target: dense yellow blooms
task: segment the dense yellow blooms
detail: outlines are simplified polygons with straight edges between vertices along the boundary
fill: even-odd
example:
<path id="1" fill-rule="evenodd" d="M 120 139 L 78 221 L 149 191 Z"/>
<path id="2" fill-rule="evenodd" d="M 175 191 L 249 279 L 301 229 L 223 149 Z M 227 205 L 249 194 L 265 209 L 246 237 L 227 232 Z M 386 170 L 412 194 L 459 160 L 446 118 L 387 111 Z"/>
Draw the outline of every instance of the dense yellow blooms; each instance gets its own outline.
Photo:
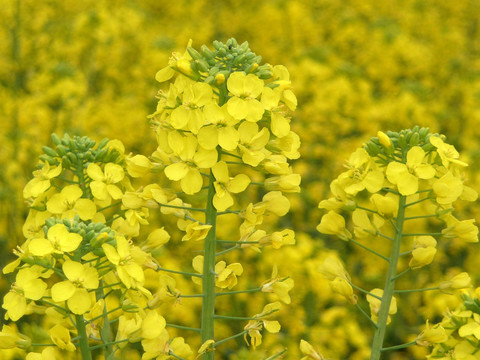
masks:
<path id="1" fill-rule="evenodd" d="M 262 164 L 272 176 L 272 192 L 279 191 L 281 178 L 289 175 L 285 170 L 287 156 L 302 152 L 292 168 L 302 175 L 302 196 L 289 198 L 292 211 L 282 220 L 282 228 L 294 228 L 297 248 L 285 247 L 257 259 L 256 244 L 244 243 L 245 255 L 232 257 L 231 262 L 255 261 L 262 269 L 245 269 L 240 281 L 255 276 L 260 284 L 268 279 L 276 263 L 280 279 L 288 275 L 296 281 L 288 314 L 282 314 L 282 328 L 287 331 L 280 344 L 290 348 L 284 358 L 301 359 L 298 343 L 302 337 L 319 348 L 326 358 L 365 359 L 368 348 L 364 323 L 343 307 L 344 299 L 331 291 L 327 281 L 317 271 L 326 256 L 327 237 L 314 233 L 322 214 L 315 206 L 327 197 L 332 176 L 343 171 L 344 159 L 377 131 L 398 130 L 418 124 L 445 134 L 462 156 L 438 142 L 442 165 L 468 163 L 463 175 L 476 191 L 479 178 L 478 137 L 480 133 L 478 65 L 479 31 L 476 25 L 480 10 L 473 1 L 404 1 L 400 12 L 396 4 L 386 1 L 245 1 L 213 2 L 119 1 L 115 3 L 88 0 L 80 2 L 7 1 L 0 14 L 0 92 L 2 96 L 0 128 L 0 264 L 5 265 L 30 256 L 25 239 L 45 239 L 57 246 L 41 229 L 51 212 L 41 211 L 46 199 L 37 196 L 59 170 L 49 165 L 39 168 L 34 160 L 41 152 L 41 145 L 51 145 L 50 132 L 122 139 L 127 150 L 125 173 L 136 179 L 158 164 L 154 161 L 129 156 L 128 151 L 148 155 L 157 147 L 145 117 L 156 109 L 154 77 L 160 68 L 157 79 L 170 80 L 176 73 L 172 66 L 190 74 L 189 56 L 184 47 L 190 37 L 195 45 L 235 36 L 263 55 L 265 62 L 286 64 L 290 77 L 280 76 L 285 105 L 296 106 L 286 90 L 293 90 L 299 102 L 292 121 L 277 106 L 278 93 L 265 88 L 258 97 L 233 95 L 244 103 L 258 101 L 270 112 L 271 136 L 283 135 L 289 129 L 298 133 L 282 143 L 270 138 L 268 144 L 286 153 L 265 158 Z M 133 178 L 134 188 L 124 189 L 135 196 L 136 208 L 123 197 L 122 201 L 129 210 L 129 219 L 116 219 L 114 227 L 128 238 L 137 237 L 140 249 L 155 250 L 167 259 L 160 264 L 175 269 L 189 268 L 195 243 L 190 240 L 181 253 L 174 249 L 186 233 L 173 231 L 186 210 L 163 206 L 158 216 L 158 204 L 190 207 L 172 193 L 161 194 L 148 188 L 139 189 Z M 431 211 L 444 215 L 448 227 L 442 230 L 449 249 L 439 245 L 427 272 L 416 280 L 429 287 L 466 270 L 474 283 L 478 278 L 478 252 L 465 249 L 477 240 L 478 204 L 457 205 L 455 218 L 447 216 L 449 209 L 442 206 Z M 208 124 L 197 131 L 197 142 L 204 148 L 231 151 L 240 146 L 238 123 L 225 106 L 204 105 Z M 259 239 L 277 245 L 280 238 L 267 229 L 264 235 L 247 230 L 260 219 L 271 225 L 277 220 L 272 211 L 281 212 L 285 205 L 272 204 L 265 212 L 260 203 L 274 201 L 246 190 L 252 206 L 245 214 L 244 224 L 226 215 L 245 242 Z M 343 242 L 336 247 L 354 279 L 359 271 L 369 279 L 363 285 L 371 289 L 386 269 L 360 249 L 345 251 Z M 454 295 L 423 295 L 402 302 L 402 306 L 421 309 L 422 315 L 432 319 L 458 303 Z M 70 194 L 52 189 L 52 200 L 47 203 L 54 216 L 77 214 L 85 221 L 91 214 L 91 203 L 81 204 Z M 264 359 L 281 350 L 279 340 L 266 338 L 256 352 L 227 355 L 236 359 Z M 444 188 L 456 183 L 448 175 L 434 186 L 438 203 L 469 196 L 465 185 L 461 194 Z M 374 194 L 368 204 L 383 216 L 395 217 L 395 196 Z M 335 189 L 325 208 L 345 217 L 344 209 L 352 205 L 341 190 Z M 185 306 L 171 315 L 179 319 L 196 319 L 199 309 L 195 300 L 180 299 Z M 260 296 L 249 301 L 242 295 L 231 299 L 248 314 L 258 312 L 263 304 Z M 433 247 L 420 256 L 420 249 L 404 256 L 404 267 L 424 265 L 433 253 Z M 244 130 L 241 146 L 250 148 L 244 158 L 253 163 L 262 156 Z M 37 359 L 40 350 L 16 350 L 4 350 L 5 356 Z M 165 233 L 142 223 L 146 218 L 146 208 L 153 217 L 161 217 Z M 41 170 L 26 190 L 27 204 L 33 206 L 23 227 L 26 206 L 22 191 L 34 170 Z M 394 316 L 411 328 L 420 322 L 415 315 L 400 312 Z M 41 326 L 52 327 L 52 323 L 32 324 L 31 335 L 37 339 L 46 338 Z M 157 278 L 146 275 L 145 285 L 154 294 L 162 289 Z M 370 241 L 368 230 L 377 224 L 371 215 L 367 224 L 355 227 Z M 0 281 L 4 295 L 17 277 L 7 274 Z M 395 359 L 423 358 L 416 351 L 395 353 Z M 228 86 L 228 77 L 219 72 L 212 81 Z M 187 294 L 194 290 L 177 278 L 177 287 Z M 191 220 L 181 225 L 197 240 Z M 421 223 L 412 221 L 410 233 L 425 229 Z M 406 341 L 403 330 L 392 335 L 397 343 Z M 218 327 L 226 336 L 234 333 L 223 323 Z M 27 298 L 27 313 L 39 311 Z M 236 194 L 227 189 L 236 202 L 225 210 L 237 210 Z M 296 189 L 293 178 L 280 185 Z M 246 173 L 253 184 L 264 180 Z M 345 228 L 352 234 L 356 231 L 347 220 Z M 229 170 L 229 182 L 240 172 Z M 408 243 L 402 251 L 413 251 L 413 243 Z M 405 288 L 411 287 L 411 279 L 405 279 Z M 231 94 L 243 94 L 236 86 Z M 169 340 L 178 333 L 171 328 Z M 416 170 L 407 167 L 408 174 L 414 175 Z M 302 147 L 290 146 L 301 140 Z M 189 170 L 199 167 L 188 163 Z"/>

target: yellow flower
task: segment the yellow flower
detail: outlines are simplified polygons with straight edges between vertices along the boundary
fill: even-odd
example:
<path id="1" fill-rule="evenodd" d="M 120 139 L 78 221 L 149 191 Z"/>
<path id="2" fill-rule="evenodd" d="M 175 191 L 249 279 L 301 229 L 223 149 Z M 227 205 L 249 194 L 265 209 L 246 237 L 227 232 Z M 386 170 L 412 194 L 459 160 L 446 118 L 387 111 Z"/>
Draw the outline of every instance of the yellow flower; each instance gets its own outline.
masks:
<path id="1" fill-rule="evenodd" d="M 418 179 L 432 179 L 435 175 L 435 170 L 431 165 L 424 162 L 425 152 L 420 146 L 414 146 L 408 151 L 406 164 L 395 162 L 390 162 L 387 167 L 386 172 L 387 179 L 398 187 L 399 192 L 404 196 L 411 195 L 417 192 L 419 184 L 418 183 Z"/>
<path id="2" fill-rule="evenodd" d="M 415 237 L 414 241 L 412 254 L 412 258 L 409 263 L 409 266 L 413 269 L 417 269 L 422 267 L 431 263 L 437 251 L 436 248 L 437 241 L 431 236 L 421 236 L 419 237 Z"/>
<path id="3" fill-rule="evenodd" d="M 166 176 L 171 180 L 175 181 L 179 181 L 183 191 L 187 194 L 194 194 L 200 191 L 203 185 L 203 179 L 198 168 L 211 168 L 217 161 L 217 154 L 216 150 L 206 150 L 199 146 L 196 138 L 192 135 L 183 136 L 176 132 L 174 132 L 169 135 L 169 144 L 176 156 L 174 163 L 167 166 L 164 171 Z"/>
<path id="4" fill-rule="evenodd" d="M 239 135 L 239 144 L 238 146 L 241 152 L 243 162 L 254 167 L 258 166 L 261 161 L 265 159 L 266 155 L 265 145 L 269 142 L 270 134 L 267 128 L 263 128 L 259 131 L 258 125 L 256 123 L 244 122 L 240 124 L 238 129 Z"/>
<path id="5" fill-rule="evenodd" d="M 376 236 L 377 232 L 377 227 L 381 226 L 384 222 L 382 218 L 375 214 L 374 215 L 374 222 L 371 221 L 366 211 L 362 209 L 355 209 L 352 214 L 352 220 L 354 224 L 354 235 L 359 239 L 366 238 L 370 236 Z"/>
<path id="6" fill-rule="evenodd" d="M 469 288 L 472 286 L 470 277 L 467 272 L 463 272 L 454 276 L 454 277 L 447 281 L 445 281 L 439 284 L 439 288 L 442 289 L 462 289 Z"/>
<path id="7" fill-rule="evenodd" d="M 56 359 L 55 347 L 48 347 L 44 349 L 43 349 L 41 353 L 39 353 L 29 352 L 26 356 L 25 360 L 49 360 Z"/>
<path id="8" fill-rule="evenodd" d="M 379 313 L 382 301 L 374 296 L 368 295 L 366 297 L 370 307 L 371 313 L 371 318 L 376 324 L 378 320 L 378 313 Z M 388 325 L 391 321 L 390 315 L 397 313 L 397 305 L 396 298 L 392 297 L 389 310 L 389 314 L 387 320 Z M 383 290 L 376 288 L 369 292 L 381 298 L 382 298 L 383 294 Z"/>
<path id="9" fill-rule="evenodd" d="M 92 305 L 91 296 L 87 290 L 92 290 L 97 289 L 99 285 L 99 277 L 96 269 L 85 264 L 69 260 L 66 260 L 62 266 L 63 271 L 68 280 L 57 283 L 53 285 L 51 290 L 52 298 L 55 302 L 60 302 L 67 301 L 68 308 L 75 314 L 81 315 L 88 311 Z"/>
<path id="10" fill-rule="evenodd" d="M 398 200 L 393 196 L 396 196 L 390 193 L 384 196 L 378 194 L 373 194 L 370 198 L 370 202 L 372 203 L 379 214 L 385 217 L 389 218 L 396 215 L 398 208 Z"/>
<path id="11" fill-rule="evenodd" d="M 262 292 L 271 293 L 275 293 L 281 301 L 289 305 L 291 301 L 290 295 L 288 293 L 294 286 L 294 280 L 290 278 L 282 279 L 278 277 L 278 268 L 274 264 L 272 272 L 271 279 L 262 285 Z"/>
<path id="12" fill-rule="evenodd" d="M 331 288 L 334 293 L 337 293 L 343 296 L 353 304 L 357 304 L 357 296 L 353 293 L 353 289 L 349 282 L 345 279 L 340 277 L 337 277 L 330 281 L 329 284 Z"/>
<path id="13" fill-rule="evenodd" d="M 448 169 L 451 162 L 452 163 L 461 167 L 465 167 L 469 165 L 462 161 L 458 160 L 459 154 L 453 145 L 447 144 L 441 138 L 437 136 L 430 136 L 430 143 L 437 148 L 437 152 L 441 159 L 443 166 Z"/>
<path id="14" fill-rule="evenodd" d="M 278 137 L 283 137 L 289 134 L 290 130 L 290 121 L 285 112 L 278 105 L 283 92 L 282 89 L 278 88 L 272 89 L 268 87 L 265 87 L 262 92 L 262 96 L 261 101 L 266 110 L 270 110 L 271 126 L 271 130 L 274 135 Z"/>
<path id="15" fill-rule="evenodd" d="M 116 200 L 121 199 L 123 195 L 122 190 L 116 185 L 124 179 L 125 174 L 123 169 L 120 165 L 112 163 L 107 163 L 104 167 L 104 171 L 95 163 L 91 163 L 87 168 L 87 174 L 92 180 L 90 187 L 93 196 L 97 199 L 109 203 L 112 198 Z"/>
<path id="16" fill-rule="evenodd" d="M 94 202 L 88 199 L 82 199 L 83 192 L 78 185 L 70 185 L 63 188 L 60 193 L 54 194 L 47 202 L 47 210 L 51 213 L 57 215 L 61 215 L 62 218 L 68 218 L 72 219 L 77 213 L 82 220 L 91 220 L 96 212 L 96 207 Z"/>
<path id="17" fill-rule="evenodd" d="M 370 157 L 365 149 L 359 148 L 351 155 L 347 163 L 349 170 L 339 175 L 338 180 L 338 184 L 348 195 L 355 195 L 359 192 L 365 189 L 371 193 L 376 193 L 382 188 L 384 181 L 384 175 L 382 171 L 378 169 L 372 158 Z"/>
<path id="18" fill-rule="evenodd" d="M 163 316 L 159 315 L 157 311 L 153 310 L 154 311 L 148 311 L 145 317 L 142 322 L 141 329 L 141 335 L 143 339 L 154 339 L 159 337 L 164 330 L 166 326 L 166 322 Z"/>
<path id="19" fill-rule="evenodd" d="M 127 171 L 130 176 L 135 178 L 142 177 L 148 174 L 153 167 L 153 165 L 149 159 L 143 155 L 137 155 L 133 156 L 128 156 L 126 159 Z"/>
<path id="20" fill-rule="evenodd" d="M 71 338 L 70 333 L 68 329 L 61 325 L 57 324 L 51 328 L 48 332 L 50 336 L 52 341 L 61 349 L 69 351 L 73 353 L 76 349 L 75 345 L 71 342 Z"/>
<path id="21" fill-rule="evenodd" d="M 231 116 L 226 109 L 227 105 L 220 107 L 214 102 L 206 104 L 203 110 L 207 124 L 200 129 L 199 130 L 197 135 L 198 143 L 204 148 L 208 150 L 215 149 L 217 145 L 220 145 L 224 150 L 231 151 L 235 150 L 239 142 L 239 134 L 235 126 L 239 121 Z"/>
<path id="22" fill-rule="evenodd" d="M 459 221 L 452 216 L 450 216 L 447 221 L 448 227 L 442 230 L 443 235 L 448 238 L 457 238 L 462 240 L 466 242 L 475 243 L 479 241 L 478 236 L 479 231 L 477 226 L 473 224 L 477 221 L 475 219 L 471 219 Z"/>
<path id="23" fill-rule="evenodd" d="M 261 95 L 264 85 L 264 81 L 252 74 L 247 75 L 242 72 L 234 72 L 229 77 L 227 81 L 227 88 L 233 96 L 227 101 L 227 107 L 229 114 L 238 120 L 246 119 L 247 121 L 256 122 L 262 118 L 264 110 L 262 103 L 256 99 Z"/>
<path id="24" fill-rule="evenodd" d="M 345 227 L 345 220 L 342 216 L 337 213 L 333 211 L 329 211 L 328 213 L 323 216 L 320 223 L 316 229 L 321 233 L 331 235 L 337 235 L 341 239 L 347 241 L 352 238 L 351 234 Z"/>
<path id="25" fill-rule="evenodd" d="M 253 316 L 254 319 L 250 320 L 244 328 L 247 332 L 244 336 L 247 345 L 251 345 L 254 349 L 262 343 L 262 336 L 260 332 L 264 327 L 269 333 L 278 333 L 281 328 L 280 323 L 277 321 L 266 320 L 265 318 L 272 314 L 280 309 L 280 302 L 275 302 L 265 305 L 261 313 Z M 247 340 L 250 335 L 251 343 Z"/>
<path id="26" fill-rule="evenodd" d="M 122 236 L 116 236 L 116 248 L 109 244 L 103 244 L 102 247 L 109 261 L 116 266 L 118 276 L 124 285 L 128 288 L 141 288 L 145 280 L 144 272 L 140 265 L 137 264 L 133 258 L 131 252 L 131 247 L 128 241 Z"/>
<path id="27" fill-rule="evenodd" d="M 281 191 L 271 191 L 264 195 L 262 199 L 262 203 L 265 204 L 269 212 L 274 214 L 278 216 L 283 216 L 289 212 L 290 206 L 290 202 L 287 197 L 284 196 Z"/>
<path id="28" fill-rule="evenodd" d="M 293 193 L 300 192 L 300 188 L 301 178 L 300 174 L 289 174 L 285 175 L 270 177 L 265 180 L 265 189 L 269 191 L 275 190 L 279 190 L 283 192 L 289 193 Z"/>
<path id="29" fill-rule="evenodd" d="M 300 350 L 303 354 L 308 356 L 302 358 L 301 360 L 306 360 L 310 359 L 319 360 L 325 360 L 325 358 L 314 349 L 313 346 L 306 341 L 302 339 L 300 343 Z"/>
<path id="30" fill-rule="evenodd" d="M 51 179 L 60 175 L 62 171 L 62 166 L 61 164 L 55 167 L 51 168 L 49 163 L 45 162 L 42 167 L 42 168 L 33 172 L 34 178 L 29 181 L 26 185 L 23 191 L 23 195 L 26 199 L 31 197 L 35 198 L 39 196 L 51 187 Z"/>
<path id="31" fill-rule="evenodd" d="M 429 346 L 447 341 L 448 336 L 445 330 L 442 325 L 438 324 L 431 327 L 427 320 L 426 327 L 417 337 L 415 341 L 417 345 L 422 346 Z"/>
<path id="32" fill-rule="evenodd" d="M 187 241 L 192 240 L 197 241 L 205 239 L 209 231 L 212 226 L 211 225 L 201 224 L 198 222 L 192 222 L 187 226 L 186 230 L 186 234 L 183 236 L 182 241 Z"/>
<path id="33" fill-rule="evenodd" d="M 449 205 L 458 199 L 462 195 L 463 191 L 463 183 L 461 179 L 453 175 L 452 172 L 449 171 L 439 179 L 434 182 L 432 187 L 435 194 L 437 203 L 443 205 Z"/>
<path id="34" fill-rule="evenodd" d="M 205 124 L 206 118 L 202 108 L 213 101 L 213 91 L 210 85 L 202 82 L 188 82 L 185 88 L 183 89 L 182 104 L 174 109 L 171 113 L 168 121 L 175 129 L 184 130 L 190 130 L 192 133 L 197 134 L 200 128 Z"/>
<path id="35" fill-rule="evenodd" d="M 53 253 L 60 254 L 72 252 L 76 250 L 82 241 L 83 239 L 81 235 L 74 233 L 70 233 L 64 224 L 56 224 L 50 228 L 47 233 L 47 239 L 41 238 L 32 239 L 29 245 L 29 250 L 32 255 L 37 256 L 45 256 Z"/>
<path id="36" fill-rule="evenodd" d="M 215 266 L 215 272 L 216 276 L 215 283 L 217 287 L 232 289 L 237 283 L 237 276 L 242 275 L 243 271 L 243 266 L 239 263 L 233 263 L 227 266 L 225 261 L 219 261 Z"/>
<path id="37" fill-rule="evenodd" d="M 198 354 L 203 354 L 207 352 L 214 351 L 215 349 L 215 341 L 212 339 L 208 339 L 210 340 L 206 340 L 201 346 L 198 351 Z"/>
<path id="38" fill-rule="evenodd" d="M 213 199 L 213 204 L 218 211 L 223 211 L 233 205 L 234 201 L 230 193 L 239 193 L 245 190 L 250 183 L 250 180 L 248 176 L 244 174 L 238 174 L 233 178 L 229 177 L 228 167 L 226 163 L 222 161 L 215 164 L 211 169 L 216 181 L 214 182 L 215 192 Z"/>
<path id="39" fill-rule="evenodd" d="M 35 301 L 40 299 L 46 294 L 47 284 L 38 277 L 48 277 L 51 272 L 47 274 L 42 273 L 43 268 L 37 267 L 29 267 L 18 270 L 15 282 L 12 286 L 11 290 L 5 295 L 2 307 L 7 311 L 7 315 L 12 321 L 16 321 L 22 317 L 27 312 L 27 300 L 31 300 Z"/>
<path id="40" fill-rule="evenodd" d="M 190 61 L 192 59 L 187 50 L 181 55 L 176 52 L 172 53 L 172 56 L 169 61 L 169 65 L 162 69 L 157 72 L 155 77 L 156 81 L 160 82 L 164 82 L 170 80 L 175 74 L 175 68 L 179 69 L 179 70 L 188 75 L 192 73 L 192 70 L 190 66 Z M 192 39 L 190 39 L 186 48 L 191 47 L 192 43 Z"/>

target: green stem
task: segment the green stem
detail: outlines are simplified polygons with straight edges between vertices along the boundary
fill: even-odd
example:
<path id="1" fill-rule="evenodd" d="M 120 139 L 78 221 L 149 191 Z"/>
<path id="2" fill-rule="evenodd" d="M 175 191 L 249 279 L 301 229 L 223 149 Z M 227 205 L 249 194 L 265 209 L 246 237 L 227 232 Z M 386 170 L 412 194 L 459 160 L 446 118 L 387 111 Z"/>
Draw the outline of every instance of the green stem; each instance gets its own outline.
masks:
<path id="1" fill-rule="evenodd" d="M 259 288 L 249 289 L 245 290 L 231 291 L 217 293 L 216 296 L 231 295 L 235 294 L 248 293 L 258 292 L 262 291 L 262 288 L 260 286 Z"/>
<path id="2" fill-rule="evenodd" d="M 241 332 L 227 338 L 221 340 L 217 342 L 215 342 L 215 347 L 216 347 L 221 344 L 228 341 L 241 336 L 247 333 L 248 333 L 249 330 L 245 330 Z"/>
<path id="3" fill-rule="evenodd" d="M 78 333 L 80 337 L 79 340 L 79 344 L 81 352 L 82 360 L 92 360 L 92 356 L 90 350 L 88 342 L 88 337 L 86 332 L 86 328 L 83 316 L 81 315 L 77 315 L 75 316 L 76 320 L 76 326 Z"/>
<path id="4" fill-rule="evenodd" d="M 195 328 L 184 326 L 168 323 L 165 325 L 168 327 L 175 328 L 183 330 L 187 330 L 191 331 L 200 332 L 200 329 L 196 328 Z"/>
<path id="5" fill-rule="evenodd" d="M 350 285 L 354 288 L 361 292 L 371 296 L 378 299 L 378 300 L 382 300 L 382 298 L 364 289 L 357 286 L 353 283 L 352 282 L 347 280 Z"/>
<path id="6" fill-rule="evenodd" d="M 105 359 L 108 360 L 114 360 L 114 352 L 112 342 L 111 326 L 109 320 L 108 315 L 109 313 L 106 306 L 106 301 L 103 308 L 103 325 L 100 331 L 100 335 L 102 342 L 106 345 L 104 349 Z M 104 299 L 105 297 L 103 286 L 103 281 L 100 281 L 99 287 L 96 291 L 96 297 L 97 301 L 100 299 Z"/>
<path id="7" fill-rule="evenodd" d="M 201 208 L 196 208 L 181 206 L 172 205 L 160 203 L 157 204 L 161 207 L 165 207 L 179 209 L 192 211 L 205 212 L 205 209 Z"/>
<path id="8" fill-rule="evenodd" d="M 400 196 L 396 221 L 395 228 L 396 229 L 391 251 L 389 267 L 388 268 L 382 300 L 378 317 L 377 326 L 372 344 L 372 350 L 370 360 L 380 360 L 386 329 L 390 306 L 394 294 L 395 278 L 397 271 L 397 267 L 402 239 L 403 226 L 406 206 L 406 196 Z"/>
<path id="9" fill-rule="evenodd" d="M 402 272 L 394 276 L 393 279 L 395 280 L 404 275 L 408 273 L 411 269 L 410 267 L 408 268 Z M 399 255 L 402 256 L 402 254 Z"/>
<path id="10" fill-rule="evenodd" d="M 366 250 L 379 257 L 387 261 L 388 263 L 389 259 L 387 257 L 364 245 L 358 242 L 352 238 L 350 241 Z"/>
<path id="11" fill-rule="evenodd" d="M 418 219 L 427 218 L 438 217 L 438 215 L 436 214 L 431 214 L 429 215 L 423 215 L 407 217 L 403 220 L 407 221 L 406 220 Z"/>
<path id="12" fill-rule="evenodd" d="M 225 250 L 221 251 L 217 253 L 216 252 L 216 256 L 219 256 L 234 250 L 239 248 L 242 246 L 238 245 L 236 245 L 234 246 L 229 248 Z"/>
<path id="13" fill-rule="evenodd" d="M 281 351 L 266 359 L 264 360 L 272 360 L 277 358 L 285 353 L 286 353 L 287 349 L 285 349 Z"/>
<path id="14" fill-rule="evenodd" d="M 207 198 L 205 223 L 211 225 L 211 227 L 205 239 L 204 246 L 203 290 L 203 302 L 201 318 L 201 342 L 203 343 L 208 340 L 214 340 L 215 299 L 215 269 L 216 247 L 216 224 L 217 212 L 213 204 L 213 198 L 215 194 L 214 184 L 215 180 L 212 171 L 209 177 L 209 186 Z M 213 360 L 215 356 L 214 352 L 207 352 L 202 356 L 203 360 Z"/>
<path id="15" fill-rule="evenodd" d="M 437 232 L 435 233 L 406 233 L 402 235 L 403 237 L 412 236 L 423 236 L 427 235 L 434 236 L 440 236 L 444 234 L 441 232 Z"/>
<path id="16" fill-rule="evenodd" d="M 377 325 L 365 311 L 357 302 L 355 305 L 358 310 L 364 315 L 375 328 L 377 328 Z"/>
<path id="17" fill-rule="evenodd" d="M 160 267 L 157 267 L 156 271 L 161 271 L 168 272 L 172 273 L 179 274 L 186 276 L 200 277 L 200 278 L 204 277 L 200 274 L 187 272 L 173 270 Z"/>
<path id="18" fill-rule="evenodd" d="M 439 290 L 441 288 L 437 286 L 437 287 L 424 288 L 418 289 L 410 289 L 398 290 L 394 290 L 394 293 L 406 293 L 419 292 L 435 290 Z"/>
<path id="19" fill-rule="evenodd" d="M 416 344 L 416 341 L 412 341 L 412 342 L 401 344 L 381 349 L 382 352 L 386 351 L 397 350 L 405 348 Z"/>

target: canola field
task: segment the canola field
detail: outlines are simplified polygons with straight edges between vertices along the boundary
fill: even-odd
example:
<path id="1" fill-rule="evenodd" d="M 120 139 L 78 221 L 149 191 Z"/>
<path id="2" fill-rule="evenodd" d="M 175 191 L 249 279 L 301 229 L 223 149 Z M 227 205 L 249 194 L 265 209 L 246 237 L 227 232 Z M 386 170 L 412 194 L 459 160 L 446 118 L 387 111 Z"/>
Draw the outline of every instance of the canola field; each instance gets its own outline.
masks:
<path id="1" fill-rule="evenodd" d="M 9 0 L 0 8 L 0 266 L 3 270 L 0 280 L 0 359 L 161 359 L 243 360 L 298 359 L 405 360 L 409 359 L 480 360 L 480 282 L 478 236 L 480 157 L 480 4 L 474 0 L 409 0 L 399 3 L 383 0 L 152 1 L 57 1 Z"/>

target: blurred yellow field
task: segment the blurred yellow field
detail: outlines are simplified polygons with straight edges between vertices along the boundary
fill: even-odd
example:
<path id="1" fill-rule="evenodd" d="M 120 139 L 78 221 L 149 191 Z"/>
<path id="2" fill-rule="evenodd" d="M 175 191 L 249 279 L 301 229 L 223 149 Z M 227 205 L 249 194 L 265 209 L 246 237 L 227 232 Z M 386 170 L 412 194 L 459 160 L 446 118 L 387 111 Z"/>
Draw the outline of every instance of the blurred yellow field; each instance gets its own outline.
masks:
<path id="1" fill-rule="evenodd" d="M 412 0 L 401 2 L 361 0 L 176 1 L 53 1 L 10 0 L 0 10 L 0 266 L 4 269 L 0 282 L 2 329 L 0 333 L 0 359 L 286 359 L 380 359 L 372 354 L 383 347 L 381 359 L 478 359 L 480 344 L 480 300 L 476 219 L 480 212 L 477 197 L 480 163 L 480 6 L 476 1 Z"/>

